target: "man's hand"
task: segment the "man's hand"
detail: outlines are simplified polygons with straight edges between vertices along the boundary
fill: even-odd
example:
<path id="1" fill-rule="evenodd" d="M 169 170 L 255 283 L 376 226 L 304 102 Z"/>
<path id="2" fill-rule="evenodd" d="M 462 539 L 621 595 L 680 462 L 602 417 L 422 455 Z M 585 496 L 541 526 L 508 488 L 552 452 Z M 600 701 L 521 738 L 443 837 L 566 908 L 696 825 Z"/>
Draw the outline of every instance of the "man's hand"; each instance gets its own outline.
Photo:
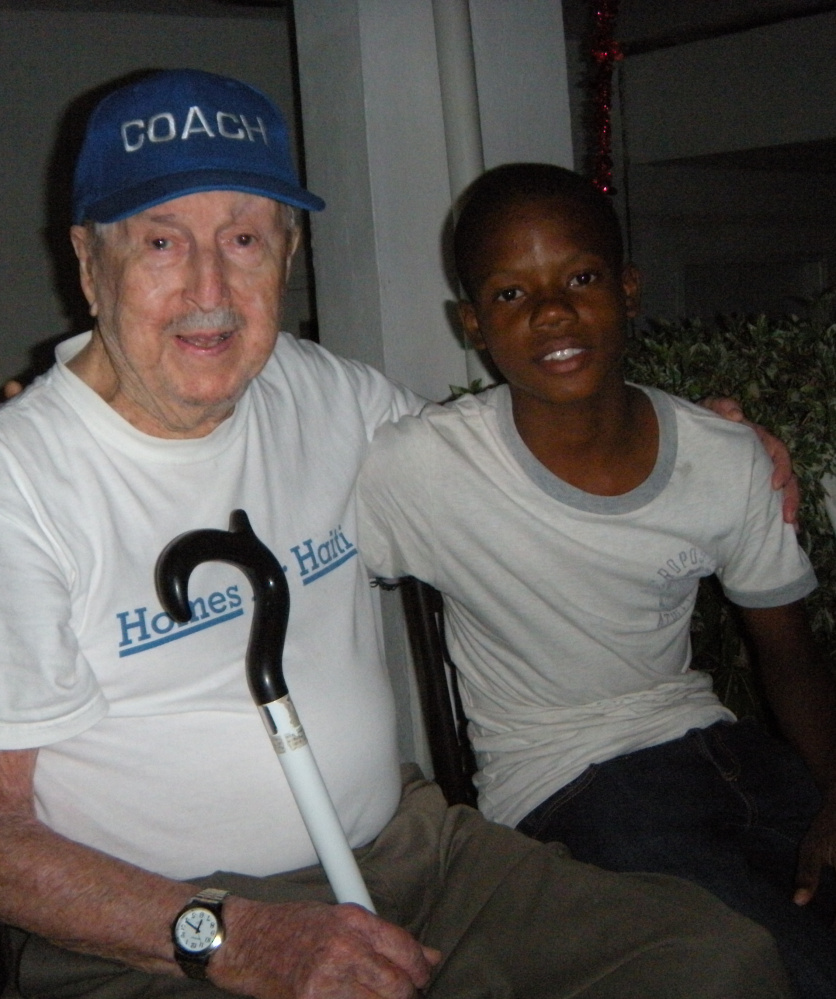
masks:
<path id="1" fill-rule="evenodd" d="M 739 402 L 731 398 L 709 397 L 701 401 L 702 405 L 718 415 L 734 422 L 740 422 L 754 430 L 773 463 L 772 487 L 783 491 L 783 520 L 797 529 L 797 519 L 800 502 L 800 491 L 797 478 L 793 472 L 791 457 L 785 444 L 761 426 L 748 421 Z"/>
<path id="2" fill-rule="evenodd" d="M 210 962 L 210 979 L 221 988 L 261 999 L 367 999 L 409 999 L 428 985 L 433 967 L 442 959 L 438 952 L 420 945 L 410 934 L 355 905 L 327 905 L 311 902 L 268 905 L 230 896 L 223 907 L 228 939 Z"/>
<path id="3" fill-rule="evenodd" d="M 823 868 L 828 866 L 836 868 L 836 790 L 826 798 L 822 808 L 815 818 L 800 846 L 796 877 L 796 889 L 792 900 L 798 905 L 805 905 L 810 902 L 817 890 L 821 874 Z"/>
<path id="4" fill-rule="evenodd" d="M 9 380 L 4 384 L 2 392 L 4 401 L 10 399 L 19 394 L 23 391 L 23 386 L 19 381 L 13 380 Z"/>

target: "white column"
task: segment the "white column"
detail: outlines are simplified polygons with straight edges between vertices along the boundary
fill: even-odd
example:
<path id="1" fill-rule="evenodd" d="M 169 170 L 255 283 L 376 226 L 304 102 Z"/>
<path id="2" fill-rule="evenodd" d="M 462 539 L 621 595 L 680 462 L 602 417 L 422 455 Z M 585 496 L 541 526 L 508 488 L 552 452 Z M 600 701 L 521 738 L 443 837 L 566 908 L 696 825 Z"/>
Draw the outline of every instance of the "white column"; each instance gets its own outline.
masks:
<path id="1" fill-rule="evenodd" d="M 470 0 L 471 19 L 485 166 L 489 168 L 505 162 L 522 161 L 551 162 L 572 169 L 573 157 L 566 53 L 561 4 L 558 0 Z"/>
<path id="2" fill-rule="evenodd" d="M 457 198 L 467 185 L 483 171 L 484 167 L 480 118 L 469 4 L 467 0 L 433 0 L 433 13 L 449 180 L 452 198 Z"/>
<path id="3" fill-rule="evenodd" d="M 456 201 L 465 188 L 484 170 L 481 127 L 469 3 L 465 0 L 433 0 L 433 10 L 449 182 L 452 203 L 450 220 L 457 218 Z M 481 360 L 481 355 L 464 341 L 465 354 L 466 386 L 479 382 L 487 386 L 491 379 Z M 456 296 L 461 297 L 461 288 L 456 284 Z"/>
<path id="4" fill-rule="evenodd" d="M 366 360 L 430 398 L 445 398 L 451 384 L 465 382 L 464 353 L 446 318 L 446 303 L 456 297 L 445 273 L 440 250 L 441 228 L 451 203 L 431 3 L 414 0 L 301 0 L 295 6 L 303 122 L 308 184 L 329 203 L 325 211 L 312 219 L 313 255 L 321 342 L 339 353 Z"/>

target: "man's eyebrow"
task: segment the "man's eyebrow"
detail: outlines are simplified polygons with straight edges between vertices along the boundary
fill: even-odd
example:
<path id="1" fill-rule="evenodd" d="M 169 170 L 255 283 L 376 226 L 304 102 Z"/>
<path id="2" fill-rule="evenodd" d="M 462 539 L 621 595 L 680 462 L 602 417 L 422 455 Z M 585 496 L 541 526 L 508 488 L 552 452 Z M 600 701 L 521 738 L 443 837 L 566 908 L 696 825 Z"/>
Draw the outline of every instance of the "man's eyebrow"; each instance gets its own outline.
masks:
<path id="1" fill-rule="evenodd" d="M 155 222 L 168 222 L 172 223 L 176 221 L 176 216 L 172 213 L 157 213 L 153 214 L 147 214 L 144 216 L 147 220 Z"/>

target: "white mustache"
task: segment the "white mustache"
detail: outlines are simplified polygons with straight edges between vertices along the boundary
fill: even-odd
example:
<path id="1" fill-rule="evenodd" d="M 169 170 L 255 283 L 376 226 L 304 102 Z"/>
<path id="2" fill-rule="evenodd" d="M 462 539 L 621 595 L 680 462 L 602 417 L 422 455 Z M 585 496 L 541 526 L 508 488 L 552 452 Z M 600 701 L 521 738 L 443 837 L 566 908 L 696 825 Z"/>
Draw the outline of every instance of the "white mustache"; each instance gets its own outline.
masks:
<path id="1" fill-rule="evenodd" d="M 167 332 L 177 335 L 186 334 L 197 331 L 204 332 L 216 331 L 220 333 L 233 331 L 238 329 L 244 325 L 244 320 L 236 310 L 228 307 L 219 307 L 209 312 L 194 311 L 170 321 L 165 328 Z"/>

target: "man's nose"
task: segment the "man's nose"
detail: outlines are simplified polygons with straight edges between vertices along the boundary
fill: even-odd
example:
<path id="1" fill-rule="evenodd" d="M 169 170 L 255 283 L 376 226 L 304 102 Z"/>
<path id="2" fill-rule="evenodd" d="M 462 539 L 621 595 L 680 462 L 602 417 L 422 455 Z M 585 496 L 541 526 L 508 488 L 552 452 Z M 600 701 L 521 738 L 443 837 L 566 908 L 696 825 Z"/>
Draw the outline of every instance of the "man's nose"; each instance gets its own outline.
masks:
<path id="1" fill-rule="evenodd" d="M 219 250 L 213 247 L 195 248 L 190 263 L 188 285 L 186 292 L 188 296 L 200 309 L 207 311 L 225 303 L 228 296 L 228 283 L 225 260 Z"/>

